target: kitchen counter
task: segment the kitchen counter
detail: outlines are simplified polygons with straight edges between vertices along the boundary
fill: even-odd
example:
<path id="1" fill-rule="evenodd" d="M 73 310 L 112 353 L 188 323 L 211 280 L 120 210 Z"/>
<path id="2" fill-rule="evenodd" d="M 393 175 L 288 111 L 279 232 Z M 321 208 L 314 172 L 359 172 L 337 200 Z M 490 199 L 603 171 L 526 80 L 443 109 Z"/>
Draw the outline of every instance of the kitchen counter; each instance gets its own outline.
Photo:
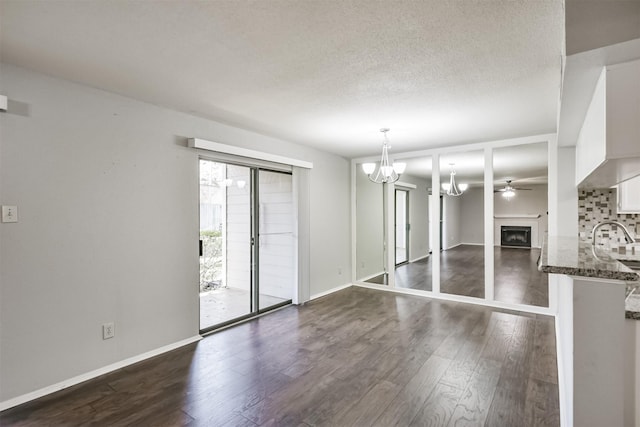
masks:
<path id="1" fill-rule="evenodd" d="M 544 240 L 538 267 L 540 271 L 547 273 L 563 274 L 573 276 L 625 281 L 640 281 L 640 276 L 627 267 L 610 256 L 607 252 L 596 250 L 595 254 L 590 243 L 575 237 L 548 237 Z"/>
<path id="2" fill-rule="evenodd" d="M 593 251 L 591 243 L 575 237 L 551 237 L 547 236 L 544 241 L 538 266 L 539 270 L 546 273 L 562 274 L 579 277 L 600 278 L 610 280 L 619 280 L 623 282 L 637 282 L 640 287 L 640 276 L 629 268 L 615 259 L 607 252 L 599 250 Z M 633 293 L 627 300 L 625 304 L 625 318 L 640 320 L 640 294 Z M 633 259 L 638 259 L 638 255 L 616 255 L 617 258 L 628 260 Z M 639 288 L 636 292 L 640 292 Z"/>
<path id="3" fill-rule="evenodd" d="M 628 375 L 625 368 L 628 323 L 637 327 L 637 322 L 626 319 L 622 312 L 625 308 L 625 287 L 638 282 L 640 277 L 629 268 L 616 260 L 602 250 L 593 250 L 591 243 L 575 237 L 547 237 L 544 241 L 538 266 L 540 271 L 550 273 L 549 281 L 550 295 L 555 297 L 558 357 L 560 390 L 564 390 L 565 401 L 567 405 L 564 424 L 580 426 L 625 425 L 625 386 Z"/>
<path id="4" fill-rule="evenodd" d="M 626 300 L 625 305 L 625 318 L 635 320 L 640 320 L 640 295 L 637 295 L 634 293 Z M 636 291 L 637 293 L 640 289 Z"/>

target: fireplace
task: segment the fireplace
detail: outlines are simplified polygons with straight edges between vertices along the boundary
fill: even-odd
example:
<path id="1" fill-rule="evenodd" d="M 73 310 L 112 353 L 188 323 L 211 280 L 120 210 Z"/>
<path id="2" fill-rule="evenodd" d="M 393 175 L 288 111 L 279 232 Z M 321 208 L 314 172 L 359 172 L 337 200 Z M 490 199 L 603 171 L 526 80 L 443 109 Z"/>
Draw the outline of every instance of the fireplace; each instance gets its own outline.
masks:
<path id="1" fill-rule="evenodd" d="M 524 247 L 531 248 L 531 227 L 527 226 L 501 226 L 501 246 Z"/>

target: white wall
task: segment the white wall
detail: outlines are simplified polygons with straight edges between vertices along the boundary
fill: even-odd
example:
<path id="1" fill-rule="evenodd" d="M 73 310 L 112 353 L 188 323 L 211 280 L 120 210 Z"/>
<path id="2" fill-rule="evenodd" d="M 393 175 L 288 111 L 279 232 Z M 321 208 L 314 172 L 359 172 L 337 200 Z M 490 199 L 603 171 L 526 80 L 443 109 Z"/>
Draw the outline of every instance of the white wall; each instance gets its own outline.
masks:
<path id="1" fill-rule="evenodd" d="M 461 242 L 464 244 L 484 244 L 484 191 L 483 187 L 471 187 L 460 196 L 461 200 L 461 219 L 460 223 L 461 231 Z"/>
<path id="2" fill-rule="evenodd" d="M 314 162 L 310 185 L 311 295 L 350 282 L 349 163 L 344 158 L 207 120 L 2 64 L 0 90 L 10 98 L 9 112 L 0 114 L 0 203 L 19 206 L 20 223 L 0 225 L 0 361 L 0 402 L 198 334 L 198 151 L 186 147 L 186 137 L 197 137 Z M 115 321 L 116 338 L 102 341 L 101 323 Z"/>
<path id="3" fill-rule="evenodd" d="M 640 3 L 636 0 L 565 0 L 566 52 L 568 56 L 573 54 L 635 39 L 640 37 Z"/>
<path id="4" fill-rule="evenodd" d="M 443 206 L 443 234 L 442 241 L 444 250 L 454 247 L 462 243 L 461 215 L 462 198 L 465 196 L 447 196 L 446 193 L 443 197 L 444 208 Z"/>
<path id="5" fill-rule="evenodd" d="M 563 147 L 557 149 L 558 159 L 558 166 L 557 171 L 558 175 L 557 196 L 557 235 L 562 236 L 578 236 L 578 193 L 575 184 L 575 147 Z"/>
<path id="6" fill-rule="evenodd" d="M 605 127 L 606 121 L 606 69 L 603 68 L 600 75 L 591 101 L 588 109 L 576 143 L 576 147 L 575 174 L 574 183 L 576 185 L 583 181 L 606 157 L 606 144 L 602 143 L 606 138 L 606 131 Z M 559 171 L 563 168 L 559 165 Z"/>
<path id="7" fill-rule="evenodd" d="M 384 271 L 383 249 L 384 236 L 384 225 L 383 220 L 384 216 L 383 201 L 383 185 L 372 182 L 363 171 L 360 163 L 356 167 L 356 264 L 356 279 L 365 279 L 380 274 Z"/>
<path id="8" fill-rule="evenodd" d="M 640 321 L 633 319 L 625 319 L 625 327 L 624 370 L 625 374 L 624 381 L 624 426 L 640 426 Z"/>

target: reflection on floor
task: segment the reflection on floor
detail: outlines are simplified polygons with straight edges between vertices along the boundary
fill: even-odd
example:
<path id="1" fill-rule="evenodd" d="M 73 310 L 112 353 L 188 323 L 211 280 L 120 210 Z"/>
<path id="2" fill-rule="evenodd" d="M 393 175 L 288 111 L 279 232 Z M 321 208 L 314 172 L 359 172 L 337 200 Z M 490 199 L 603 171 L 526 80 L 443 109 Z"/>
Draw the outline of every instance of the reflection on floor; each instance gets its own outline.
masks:
<path id="1" fill-rule="evenodd" d="M 248 291 L 232 288 L 221 288 L 216 290 L 202 293 L 200 295 L 200 329 L 204 329 L 248 314 L 250 313 L 250 295 Z M 285 301 L 285 299 L 262 294 L 260 296 L 260 309 L 265 308 Z"/>
<path id="2" fill-rule="evenodd" d="M 537 261 L 540 256 L 540 249 L 502 248 L 496 248 L 494 255 L 495 268 L 494 277 L 494 286 L 495 300 L 505 302 L 548 307 L 549 303 L 548 290 L 548 275 L 537 270 Z"/>
<path id="3" fill-rule="evenodd" d="M 395 250 L 395 259 L 396 257 L 395 263 L 397 264 L 408 261 L 407 260 L 407 252 L 406 248 L 402 247 L 396 247 Z"/>
<path id="4" fill-rule="evenodd" d="M 537 270 L 537 260 L 540 254 L 540 249 L 512 248 L 496 247 L 494 251 L 494 275 L 494 292 L 496 301 L 547 307 L 548 303 L 548 276 Z M 441 292 L 452 294 L 484 298 L 484 246 L 461 245 L 441 253 Z M 424 259 L 397 267 L 395 273 L 396 287 L 432 291 L 431 256 Z M 381 275 L 368 281 L 370 283 L 381 283 Z"/>

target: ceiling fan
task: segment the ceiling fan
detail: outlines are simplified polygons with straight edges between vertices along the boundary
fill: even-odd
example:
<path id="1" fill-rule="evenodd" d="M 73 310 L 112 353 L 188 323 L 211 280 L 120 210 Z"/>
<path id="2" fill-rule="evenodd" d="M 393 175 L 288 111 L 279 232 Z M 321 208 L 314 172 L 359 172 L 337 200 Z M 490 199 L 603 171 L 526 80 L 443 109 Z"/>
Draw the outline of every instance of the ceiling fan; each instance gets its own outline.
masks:
<path id="1" fill-rule="evenodd" d="M 508 199 L 512 198 L 515 194 L 516 191 L 528 190 L 532 190 L 529 188 L 513 187 L 511 184 L 512 180 L 506 180 L 506 185 L 503 189 L 494 190 L 494 193 L 503 192 L 502 196 Z"/>

